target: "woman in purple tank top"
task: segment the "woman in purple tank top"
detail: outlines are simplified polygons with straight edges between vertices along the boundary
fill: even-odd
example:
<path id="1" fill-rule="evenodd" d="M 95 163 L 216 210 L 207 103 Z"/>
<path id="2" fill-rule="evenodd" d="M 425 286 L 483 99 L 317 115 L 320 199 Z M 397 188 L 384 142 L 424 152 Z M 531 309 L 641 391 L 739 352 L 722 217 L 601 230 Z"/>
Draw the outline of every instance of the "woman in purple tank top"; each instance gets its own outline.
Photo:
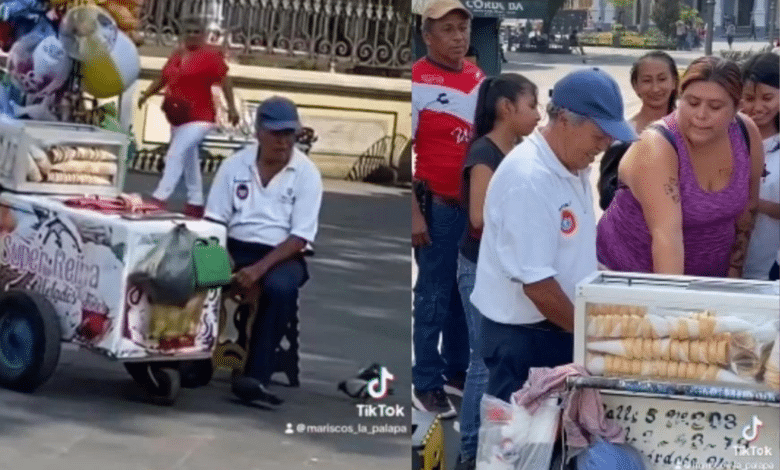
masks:
<path id="1" fill-rule="evenodd" d="M 621 161 L 618 172 L 619 187 L 613 200 L 598 223 L 597 252 L 599 262 L 609 270 L 724 277 L 740 277 L 757 205 L 759 184 L 764 160 L 761 137 L 756 126 L 746 115 L 736 115 L 742 91 L 740 70 L 734 62 L 715 57 L 701 57 L 688 67 L 680 83 L 680 102 L 676 111 L 643 132 L 639 141 L 633 144 Z"/>

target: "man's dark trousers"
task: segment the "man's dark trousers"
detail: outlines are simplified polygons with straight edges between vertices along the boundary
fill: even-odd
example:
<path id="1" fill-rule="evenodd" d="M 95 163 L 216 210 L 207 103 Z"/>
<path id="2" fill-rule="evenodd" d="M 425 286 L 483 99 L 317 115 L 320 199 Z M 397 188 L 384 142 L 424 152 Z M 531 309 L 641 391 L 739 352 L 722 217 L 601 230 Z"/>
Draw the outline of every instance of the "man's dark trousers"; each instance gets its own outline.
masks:
<path id="1" fill-rule="evenodd" d="M 414 317 L 413 334 L 414 364 L 412 368 L 413 384 L 416 391 L 425 392 L 442 389 L 446 378 L 453 379 L 466 371 L 469 361 L 469 346 L 465 315 L 457 285 L 457 267 L 458 245 L 466 224 L 466 213 L 459 207 L 432 202 L 430 212 L 426 218 L 431 244 L 414 249 L 419 273 L 414 288 Z M 441 353 L 438 348 L 440 335 L 442 343 Z"/>
<path id="2" fill-rule="evenodd" d="M 256 379 L 267 386 L 275 369 L 275 352 L 284 334 L 286 326 L 298 311 L 298 290 L 309 278 L 306 263 L 301 255 L 274 266 L 260 281 L 261 294 L 256 318 L 252 330 L 245 375 Z M 228 239 L 228 251 L 235 261 L 237 270 L 255 263 L 273 250 L 273 246 Z"/>
<path id="3" fill-rule="evenodd" d="M 497 323 L 482 315 L 481 349 L 485 363 L 489 371 L 488 394 L 508 402 L 511 395 L 522 387 L 528 378 L 530 367 L 555 367 L 573 362 L 573 335 L 565 331 L 548 321 L 527 325 L 518 325 Z"/>

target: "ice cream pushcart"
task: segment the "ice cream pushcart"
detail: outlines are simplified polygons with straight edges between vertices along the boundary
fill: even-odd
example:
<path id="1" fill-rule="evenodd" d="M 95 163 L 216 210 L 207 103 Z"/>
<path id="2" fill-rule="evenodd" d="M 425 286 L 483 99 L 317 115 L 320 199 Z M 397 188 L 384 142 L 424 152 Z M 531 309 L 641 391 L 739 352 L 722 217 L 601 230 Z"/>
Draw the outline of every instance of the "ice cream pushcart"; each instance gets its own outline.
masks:
<path id="1" fill-rule="evenodd" d="M 123 181 L 127 136 L 84 125 L 25 121 L 0 121 L 0 261 L 0 385 L 30 392 L 45 382 L 57 366 L 61 342 L 70 342 L 123 363 L 134 379 L 152 395 L 167 405 L 173 403 L 182 385 L 181 364 L 210 359 L 215 345 L 221 292 L 219 288 L 200 290 L 181 307 L 152 301 L 142 287 L 129 279 L 139 264 L 175 227 L 184 227 L 199 239 L 225 247 L 226 231 L 222 225 L 165 212 L 144 212 L 121 206 L 123 199 L 119 190 Z M 95 167 L 106 170 L 98 176 Z M 74 200 L 87 203 L 74 205 Z"/>
<path id="2" fill-rule="evenodd" d="M 616 420 L 626 430 L 626 441 L 642 453 L 655 469 L 716 468 L 780 468 L 780 386 L 778 382 L 780 305 L 780 284 L 772 282 L 624 273 L 596 272 L 577 285 L 575 309 L 575 362 L 585 367 L 592 376 L 569 379 L 569 388 L 594 388 L 600 390 L 608 419 Z"/>

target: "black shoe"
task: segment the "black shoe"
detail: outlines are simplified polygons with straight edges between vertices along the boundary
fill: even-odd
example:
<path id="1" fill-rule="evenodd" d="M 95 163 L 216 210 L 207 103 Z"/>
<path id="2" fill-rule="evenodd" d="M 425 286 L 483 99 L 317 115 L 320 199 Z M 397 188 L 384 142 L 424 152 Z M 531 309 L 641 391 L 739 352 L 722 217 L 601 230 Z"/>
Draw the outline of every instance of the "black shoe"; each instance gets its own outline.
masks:
<path id="1" fill-rule="evenodd" d="M 459 454 L 454 470 L 476 470 L 476 458 L 469 458 L 464 461 Z"/>
<path id="2" fill-rule="evenodd" d="M 284 401 L 271 392 L 257 380 L 250 377 L 242 376 L 233 380 L 232 387 L 232 392 L 240 399 L 245 402 L 260 401 L 268 405 L 278 406 L 284 403 Z"/>
<path id="3" fill-rule="evenodd" d="M 419 392 L 413 389 L 412 398 L 413 405 L 419 410 L 438 414 L 439 419 L 447 419 L 457 417 L 457 412 L 445 392 L 441 389 L 424 392 Z"/>
<path id="4" fill-rule="evenodd" d="M 454 395 L 462 398 L 465 386 L 466 373 L 460 373 L 449 379 L 443 386 L 444 390 L 447 394 Z"/>

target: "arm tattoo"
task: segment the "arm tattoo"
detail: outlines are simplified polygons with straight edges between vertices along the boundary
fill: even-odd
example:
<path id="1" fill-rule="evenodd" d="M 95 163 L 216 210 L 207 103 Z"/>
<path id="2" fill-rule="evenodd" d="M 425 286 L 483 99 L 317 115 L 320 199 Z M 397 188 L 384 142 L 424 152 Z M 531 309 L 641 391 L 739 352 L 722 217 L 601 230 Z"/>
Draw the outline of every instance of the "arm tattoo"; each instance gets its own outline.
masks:
<path id="1" fill-rule="evenodd" d="M 736 239 L 732 251 L 730 261 L 730 268 L 735 271 L 738 276 L 741 277 L 744 263 L 746 256 L 748 244 L 753 227 L 757 208 L 757 204 L 747 210 L 737 221 L 736 226 Z"/>
<path id="2" fill-rule="evenodd" d="M 664 191 L 675 203 L 679 203 L 680 199 L 679 186 L 676 178 L 671 177 L 668 182 L 664 184 Z"/>

